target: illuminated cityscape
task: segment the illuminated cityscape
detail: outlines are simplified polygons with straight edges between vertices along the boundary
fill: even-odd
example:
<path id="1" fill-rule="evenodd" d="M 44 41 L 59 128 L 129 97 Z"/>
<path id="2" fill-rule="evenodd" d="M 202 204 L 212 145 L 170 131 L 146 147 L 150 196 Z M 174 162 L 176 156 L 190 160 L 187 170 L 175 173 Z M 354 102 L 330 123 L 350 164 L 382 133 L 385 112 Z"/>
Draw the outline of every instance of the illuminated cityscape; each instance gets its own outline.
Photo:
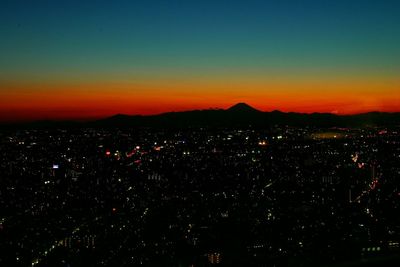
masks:
<path id="1" fill-rule="evenodd" d="M 0 0 L 0 267 L 137 267 L 400 267 L 400 0 L 51 0 Z"/>
<path id="2" fill-rule="evenodd" d="M 219 128 L 205 128 L 173 130 L 141 129 L 63 129 L 44 130 L 36 129 L 2 132 L 0 148 L 1 198 L 2 216 L 0 220 L 1 249 L 0 266 L 258 266 L 322 266 L 339 263 L 389 259 L 400 252 L 400 141 L 398 128 L 333 129 L 281 127 L 262 130 L 249 127 L 239 129 Z M 382 261 L 389 267 L 390 262 Z"/>

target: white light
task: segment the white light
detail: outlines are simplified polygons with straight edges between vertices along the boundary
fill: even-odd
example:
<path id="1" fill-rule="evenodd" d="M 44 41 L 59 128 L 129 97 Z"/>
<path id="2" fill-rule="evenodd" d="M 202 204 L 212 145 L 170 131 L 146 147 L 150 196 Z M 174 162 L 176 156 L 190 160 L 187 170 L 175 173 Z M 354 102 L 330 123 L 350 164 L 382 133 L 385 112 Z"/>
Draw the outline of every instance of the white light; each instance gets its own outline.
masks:
<path id="1" fill-rule="evenodd" d="M 53 164 L 53 169 L 58 169 L 59 167 L 59 165 L 55 164 Z"/>

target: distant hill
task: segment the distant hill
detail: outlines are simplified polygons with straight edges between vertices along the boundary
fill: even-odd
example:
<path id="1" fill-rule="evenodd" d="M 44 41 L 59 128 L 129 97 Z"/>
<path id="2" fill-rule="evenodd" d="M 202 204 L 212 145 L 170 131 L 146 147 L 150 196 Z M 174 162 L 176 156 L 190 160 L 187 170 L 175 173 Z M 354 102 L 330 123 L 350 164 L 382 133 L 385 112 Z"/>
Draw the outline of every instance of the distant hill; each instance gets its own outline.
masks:
<path id="1" fill-rule="evenodd" d="M 287 113 L 279 111 L 265 112 L 256 109 L 245 103 L 239 103 L 225 110 L 220 109 L 197 110 L 178 112 L 169 112 L 156 115 L 143 116 L 141 115 L 130 115 L 118 114 L 107 118 L 89 122 L 43 121 L 24 124 L 2 124 L 2 129 L 27 127 L 28 128 L 53 128 L 84 127 L 116 128 L 127 127 L 175 128 L 196 127 L 225 127 L 252 126 L 260 128 L 265 128 L 277 125 L 300 126 L 331 127 L 353 127 L 376 126 L 389 126 L 400 125 L 400 113 L 395 113 L 373 112 L 354 115 L 337 115 L 329 113 L 314 113 L 310 114 L 300 113 Z"/>
<path id="2" fill-rule="evenodd" d="M 269 127 L 276 125 L 303 126 L 330 127 L 352 127 L 375 126 L 387 126 L 400 125 L 400 113 L 389 113 L 375 112 L 353 115 L 337 115 L 329 113 L 314 113 L 310 114 L 300 113 L 286 113 L 278 111 L 264 112 L 258 110 L 245 103 L 239 103 L 225 110 L 221 109 L 198 110 L 179 112 L 170 112 L 156 115 L 142 116 L 117 115 L 112 117 L 89 123 L 93 126 L 104 127 L 189 127 L 208 126 L 213 127 L 217 126 L 226 127 L 242 126 Z"/>

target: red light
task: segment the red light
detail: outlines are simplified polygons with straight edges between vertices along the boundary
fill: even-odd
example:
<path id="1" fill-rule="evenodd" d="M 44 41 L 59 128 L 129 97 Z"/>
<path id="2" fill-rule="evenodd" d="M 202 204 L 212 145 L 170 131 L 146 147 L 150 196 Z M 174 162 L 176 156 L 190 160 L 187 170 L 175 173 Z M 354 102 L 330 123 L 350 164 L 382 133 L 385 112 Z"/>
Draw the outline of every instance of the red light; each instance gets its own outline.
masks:
<path id="1" fill-rule="evenodd" d="M 373 190 L 378 186 L 379 182 L 376 178 L 371 184 L 370 186 L 371 190 Z"/>
<path id="2" fill-rule="evenodd" d="M 111 152 L 108 150 L 107 149 L 105 153 L 106 155 L 107 156 L 111 155 Z"/>
<path id="3" fill-rule="evenodd" d="M 116 207 L 112 208 L 112 212 L 116 213 L 114 212 L 116 212 L 116 208 L 114 208 Z"/>
<path id="4" fill-rule="evenodd" d="M 133 156 L 136 152 L 136 149 L 133 149 L 132 151 L 126 154 L 128 158 Z"/>

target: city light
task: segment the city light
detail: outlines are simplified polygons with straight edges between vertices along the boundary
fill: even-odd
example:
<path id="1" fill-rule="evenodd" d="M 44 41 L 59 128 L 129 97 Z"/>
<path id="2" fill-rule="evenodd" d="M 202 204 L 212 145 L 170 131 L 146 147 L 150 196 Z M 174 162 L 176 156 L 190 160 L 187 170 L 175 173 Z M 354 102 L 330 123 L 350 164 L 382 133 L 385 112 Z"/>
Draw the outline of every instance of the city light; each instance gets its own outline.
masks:
<path id="1" fill-rule="evenodd" d="M 172 262 L 184 262 L 186 266 L 223 265 L 242 260 L 256 267 L 258 262 L 295 260 L 306 266 L 309 262 L 335 264 L 335 257 L 357 260 L 400 251 L 400 232 L 394 215 L 399 207 L 400 167 L 397 162 L 400 157 L 400 141 L 390 128 L 384 136 L 375 129 L 342 129 L 344 138 L 311 138 L 315 132 L 324 133 L 326 129 L 279 127 L 272 130 L 238 129 L 193 129 L 189 131 L 153 129 L 133 134 L 130 129 L 119 130 L 118 136 L 111 130 L 82 129 L 78 131 L 20 132 L 14 135 L 10 143 L 0 143 L 3 158 L 9 158 L 10 164 L 0 163 L 1 172 L 7 192 L 0 201 L 10 211 L 0 219 L 0 230 L 5 237 L 5 248 L 14 253 L 7 266 L 22 265 L 40 266 L 65 260 L 61 255 L 70 255 L 71 259 L 79 261 L 86 257 L 100 266 L 110 266 L 121 260 L 132 266 L 141 265 L 157 266 L 158 260 L 167 266 Z M 99 142 L 114 149 L 99 150 Z M 36 145 L 29 148 L 29 138 L 35 139 Z M 21 187 L 18 181 L 25 181 L 28 176 L 30 181 Z M 28 140 L 23 144 L 18 143 L 18 138 Z M 385 239 L 374 233 L 385 233 Z M 332 240 L 344 245 L 338 247 Z M 183 251 L 192 251 L 187 256 Z"/>

